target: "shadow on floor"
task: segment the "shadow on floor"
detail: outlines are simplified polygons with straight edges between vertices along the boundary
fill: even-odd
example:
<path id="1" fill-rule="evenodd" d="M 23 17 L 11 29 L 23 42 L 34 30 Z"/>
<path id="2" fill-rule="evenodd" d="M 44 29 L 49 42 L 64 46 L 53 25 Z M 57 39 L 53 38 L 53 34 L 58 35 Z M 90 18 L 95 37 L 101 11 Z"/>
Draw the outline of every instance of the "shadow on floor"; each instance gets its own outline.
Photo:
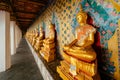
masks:
<path id="1" fill-rule="evenodd" d="M 34 57 L 33 57 L 31 52 L 25 39 L 22 39 L 20 43 L 18 48 L 17 49 L 16 54 L 12 56 L 12 64 L 11 68 L 4 72 L 1 72 L 0 75 L 0 80 L 43 80 L 43 79 L 39 70 L 36 63 L 35 62 Z"/>

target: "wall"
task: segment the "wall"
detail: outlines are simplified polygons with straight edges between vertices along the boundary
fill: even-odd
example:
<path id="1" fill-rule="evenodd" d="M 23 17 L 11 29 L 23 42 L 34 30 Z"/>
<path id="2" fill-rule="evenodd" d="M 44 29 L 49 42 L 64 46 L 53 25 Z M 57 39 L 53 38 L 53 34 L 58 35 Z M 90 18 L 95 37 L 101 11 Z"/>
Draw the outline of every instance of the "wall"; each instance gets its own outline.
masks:
<path id="1" fill-rule="evenodd" d="M 95 42 L 95 46 L 97 46 L 96 51 L 99 56 L 98 55 L 99 63 L 99 67 L 100 71 L 110 76 L 112 76 L 117 79 L 120 79 L 120 41 L 119 37 L 120 33 L 119 30 L 120 25 L 118 26 L 120 15 L 120 1 L 116 0 L 56 0 L 55 2 L 48 7 L 46 11 L 44 11 L 42 15 L 39 17 L 29 29 L 28 31 L 35 30 L 33 29 L 40 27 L 38 26 L 43 26 L 46 34 L 46 38 L 48 35 L 48 26 L 50 23 L 51 21 L 56 26 L 59 49 L 57 50 L 60 50 L 59 53 L 62 54 L 63 46 L 66 44 L 70 43 L 74 38 L 74 32 L 77 25 L 78 27 L 78 24 L 76 20 L 76 15 L 79 10 L 80 4 L 82 4 L 83 10 L 88 13 L 88 15 L 92 18 L 91 20 L 92 25 L 96 27 L 97 31 L 96 35 L 95 36 L 96 41 Z M 106 75 L 106 79 L 108 79 L 107 77 Z"/>

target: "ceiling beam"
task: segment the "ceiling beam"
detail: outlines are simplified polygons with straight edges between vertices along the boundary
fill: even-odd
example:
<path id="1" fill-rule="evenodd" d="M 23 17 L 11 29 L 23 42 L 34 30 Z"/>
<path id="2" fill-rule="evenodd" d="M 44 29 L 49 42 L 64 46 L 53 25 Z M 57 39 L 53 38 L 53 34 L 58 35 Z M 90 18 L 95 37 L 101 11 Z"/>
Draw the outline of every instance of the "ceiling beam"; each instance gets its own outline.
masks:
<path id="1" fill-rule="evenodd" d="M 18 18 L 21 19 L 33 19 L 35 18 L 31 18 L 21 17 L 17 16 L 17 20 Z"/>
<path id="2" fill-rule="evenodd" d="M 47 3 L 49 1 L 47 0 L 31 0 L 35 2 Z"/>
<path id="3" fill-rule="evenodd" d="M 32 26 L 32 24 L 37 18 L 46 8 L 48 5 L 50 1 L 51 0 L 7 0 L 10 4 L 13 10 L 14 15 L 16 16 L 16 20 L 19 24 L 18 23 L 19 27 L 23 30 L 21 31 L 26 31 L 28 27 L 29 28 L 31 24 Z M 34 10 L 32 10 L 31 11 L 29 7 L 27 7 L 30 3 L 30 6 L 35 5 L 37 6 L 31 7 L 34 9 L 35 8 L 36 10 L 37 12 L 36 14 Z M 39 8 L 37 9 L 41 11 L 37 11 L 36 7 L 37 8 Z M 24 6 L 19 6 L 21 5 L 22 5 Z M 16 3 L 19 2 L 21 3 Z M 21 8 L 16 8 L 19 7 Z M 17 4 L 18 6 L 16 6 Z M 27 10 L 29 11 L 26 11 Z M 35 16 L 36 15 L 38 16 Z"/>
<path id="4" fill-rule="evenodd" d="M 13 4 L 13 0 L 7 0 L 9 3 L 11 7 L 15 17 L 17 17 L 16 12 L 15 14 L 15 9 Z M 17 22 L 19 21 L 17 19 L 16 22 L 22 31 L 21 27 L 21 24 Z"/>
<path id="5" fill-rule="evenodd" d="M 19 23 L 23 23 L 30 24 L 30 21 L 19 21 Z"/>
<path id="6" fill-rule="evenodd" d="M 14 12 L 18 14 L 21 13 L 28 14 L 32 14 L 36 15 L 39 14 L 35 12 L 31 12 L 23 11 L 16 11 Z"/>
<path id="7" fill-rule="evenodd" d="M 28 0 L 18 0 L 19 2 L 23 2 L 33 4 L 43 6 L 45 6 L 45 4 L 40 2 L 39 3 L 34 1 Z"/>
<path id="8" fill-rule="evenodd" d="M 34 20 L 28 19 L 22 19 L 19 18 L 16 20 L 20 21 L 22 21 L 29 22 Z"/>

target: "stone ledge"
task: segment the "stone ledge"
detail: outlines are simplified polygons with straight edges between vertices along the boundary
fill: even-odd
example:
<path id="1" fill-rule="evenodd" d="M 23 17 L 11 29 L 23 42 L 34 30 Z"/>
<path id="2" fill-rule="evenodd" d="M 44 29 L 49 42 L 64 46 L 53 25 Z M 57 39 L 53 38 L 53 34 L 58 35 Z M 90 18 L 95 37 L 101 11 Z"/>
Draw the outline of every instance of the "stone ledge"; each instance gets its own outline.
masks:
<path id="1" fill-rule="evenodd" d="M 36 53 L 36 52 L 31 45 L 27 40 L 26 38 L 26 40 L 33 55 L 36 63 L 37 64 L 40 71 L 42 75 L 44 80 L 62 80 L 59 76 L 57 72 L 56 73 L 56 69 L 59 64 L 59 60 L 51 61 L 53 62 L 47 63 L 41 56 L 41 55 Z"/>

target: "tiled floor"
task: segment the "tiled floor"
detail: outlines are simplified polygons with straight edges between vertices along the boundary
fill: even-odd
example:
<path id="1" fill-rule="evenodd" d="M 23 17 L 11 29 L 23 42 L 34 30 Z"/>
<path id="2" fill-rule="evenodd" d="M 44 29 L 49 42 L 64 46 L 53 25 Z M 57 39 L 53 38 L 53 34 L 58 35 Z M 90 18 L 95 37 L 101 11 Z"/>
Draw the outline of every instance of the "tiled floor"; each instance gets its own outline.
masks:
<path id="1" fill-rule="evenodd" d="M 43 80 L 43 79 L 40 72 L 39 71 L 39 70 L 36 63 L 35 62 L 31 52 L 29 48 L 25 39 L 22 39 L 15 55 L 12 56 L 12 65 L 10 69 L 4 72 L 0 73 L 0 80 Z"/>

